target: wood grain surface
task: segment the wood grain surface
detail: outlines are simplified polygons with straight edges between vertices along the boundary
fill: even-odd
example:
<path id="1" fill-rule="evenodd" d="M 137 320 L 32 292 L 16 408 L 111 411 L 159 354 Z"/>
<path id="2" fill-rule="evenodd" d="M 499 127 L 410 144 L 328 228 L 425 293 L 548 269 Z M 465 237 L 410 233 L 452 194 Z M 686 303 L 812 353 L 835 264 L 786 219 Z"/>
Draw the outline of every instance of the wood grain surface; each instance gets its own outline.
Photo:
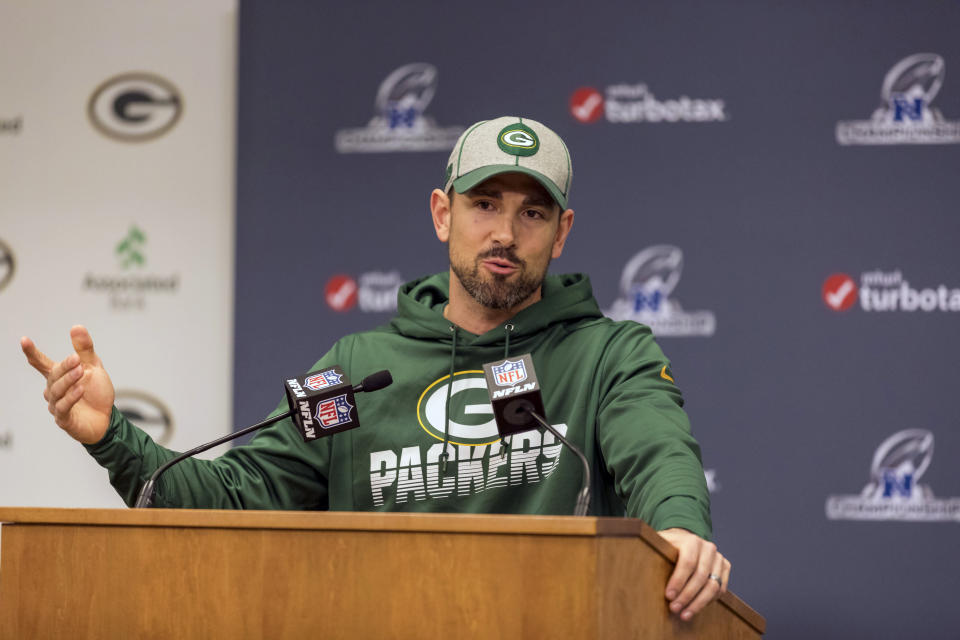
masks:
<path id="1" fill-rule="evenodd" d="M 5 522 L 0 539 L 0 638 L 70 637 L 75 638 L 304 638 L 422 638 L 451 633 L 464 638 L 573 637 L 757 638 L 764 631 L 764 619 L 732 594 L 711 605 L 689 624 L 669 614 L 662 592 L 676 551 L 645 524 L 630 519 L 475 515 L 0 508 L 0 521 Z"/>

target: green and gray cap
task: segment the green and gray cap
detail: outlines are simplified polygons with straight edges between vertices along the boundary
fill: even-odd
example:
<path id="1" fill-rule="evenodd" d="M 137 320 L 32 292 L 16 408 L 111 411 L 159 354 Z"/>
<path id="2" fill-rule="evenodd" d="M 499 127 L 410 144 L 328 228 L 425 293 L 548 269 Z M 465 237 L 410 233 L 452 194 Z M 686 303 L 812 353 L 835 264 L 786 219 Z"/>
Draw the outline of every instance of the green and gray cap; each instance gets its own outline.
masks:
<path id="1" fill-rule="evenodd" d="M 572 170 L 569 152 L 565 144 L 557 134 L 541 123 L 525 118 L 506 116 L 473 124 L 461 135 L 452 152 L 446 169 L 445 192 L 453 187 L 457 193 L 463 193 L 491 177 L 502 173 L 517 172 L 529 175 L 541 183 L 563 209 L 567 208 L 568 197 L 572 179 Z"/>

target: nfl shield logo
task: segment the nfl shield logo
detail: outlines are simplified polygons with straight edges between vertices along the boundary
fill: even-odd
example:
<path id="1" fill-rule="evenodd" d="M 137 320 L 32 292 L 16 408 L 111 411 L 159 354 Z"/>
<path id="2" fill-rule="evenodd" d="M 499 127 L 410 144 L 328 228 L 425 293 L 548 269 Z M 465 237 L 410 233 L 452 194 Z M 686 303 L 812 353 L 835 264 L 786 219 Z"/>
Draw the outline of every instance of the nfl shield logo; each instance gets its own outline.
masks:
<path id="1" fill-rule="evenodd" d="M 311 375 L 305 379 L 304 386 L 312 390 L 319 390 L 340 384 L 342 376 L 332 369 Z"/>
<path id="2" fill-rule="evenodd" d="M 316 418 L 322 427 L 327 429 L 348 423 L 351 419 L 350 414 L 353 407 L 347 399 L 347 395 L 345 394 L 326 400 L 322 401 L 317 408 Z"/>
<path id="3" fill-rule="evenodd" d="M 523 381 L 527 378 L 527 372 L 523 360 L 513 361 L 507 360 L 499 365 L 493 365 L 491 368 L 495 383 L 499 386 L 511 386 Z"/>

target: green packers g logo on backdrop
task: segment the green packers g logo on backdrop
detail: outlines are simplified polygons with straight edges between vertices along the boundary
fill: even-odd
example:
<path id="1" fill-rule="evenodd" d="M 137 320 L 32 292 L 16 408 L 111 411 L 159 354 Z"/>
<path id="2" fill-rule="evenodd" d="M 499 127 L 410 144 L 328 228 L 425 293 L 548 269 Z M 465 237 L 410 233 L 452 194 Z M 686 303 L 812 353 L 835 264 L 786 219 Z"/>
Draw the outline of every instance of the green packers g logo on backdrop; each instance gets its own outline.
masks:
<path id="1" fill-rule="evenodd" d="M 506 153 L 518 156 L 530 156 L 536 153 L 539 149 L 539 140 L 535 132 L 525 125 L 519 123 L 510 125 L 501 130 L 498 136 L 498 145 Z"/>
<path id="2" fill-rule="evenodd" d="M 450 399 L 449 442 L 459 445 L 480 446 L 496 442 L 500 439 L 489 398 L 483 370 L 469 370 L 454 373 Z M 443 442 L 446 423 L 446 402 L 450 376 L 443 376 L 429 385 L 420 396 L 417 406 L 418 423 L 431 436 Z"/>

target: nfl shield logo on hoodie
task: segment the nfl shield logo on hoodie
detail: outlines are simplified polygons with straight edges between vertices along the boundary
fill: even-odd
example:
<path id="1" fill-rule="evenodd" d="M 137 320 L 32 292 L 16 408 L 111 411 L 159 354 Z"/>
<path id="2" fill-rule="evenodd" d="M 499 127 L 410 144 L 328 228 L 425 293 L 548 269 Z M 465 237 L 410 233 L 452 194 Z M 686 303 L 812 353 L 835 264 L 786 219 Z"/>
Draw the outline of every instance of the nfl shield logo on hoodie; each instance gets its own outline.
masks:
<path id="1" fill-rule="evenodd" d="M 527 373 L 523 360 L 514 361 L 506 360 L 501 364 L 491 366 L 495 383 L 499 386 L 511 386 L 523 381 L 527 378 Z"/>

